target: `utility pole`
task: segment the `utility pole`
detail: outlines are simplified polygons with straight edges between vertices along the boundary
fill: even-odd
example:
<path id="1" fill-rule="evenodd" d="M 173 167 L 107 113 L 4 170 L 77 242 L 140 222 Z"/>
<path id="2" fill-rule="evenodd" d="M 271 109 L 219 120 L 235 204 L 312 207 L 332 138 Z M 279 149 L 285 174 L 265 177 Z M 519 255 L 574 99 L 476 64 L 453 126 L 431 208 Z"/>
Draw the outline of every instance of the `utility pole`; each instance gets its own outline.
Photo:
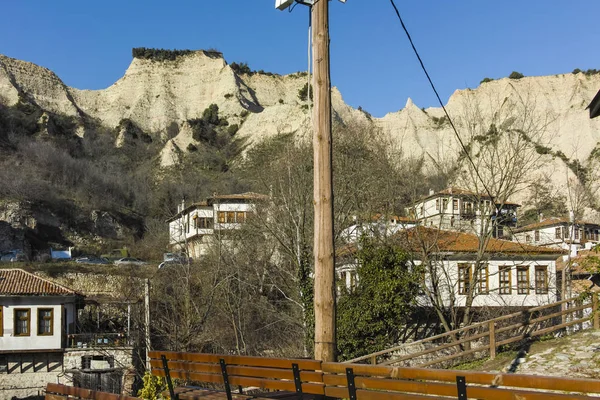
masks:
<path id="1" fill-rule="evenodd" d="M 312 6 L 313 38 L 313 67 L 314 73 L 313 82 L 314 98 L 313 121 L 314 185 L 314 301 L 315 323 L 315 344 L 314 353 L 315 359 L 330 362 L 336 360 L 336 306 L 333 224 L 332 142 L 329 32 L 329 0 L 319 0 Z"/>
<path id="2" fill-rule="evenodd" d="M 296 3 L 310 6 L 312 26 L 313 62 L 313 87 L 314 97 L 313 120 L 314 187 L 314 304 L 315 326 L 314 359 L 328 362 L 336 361 L 336 298 L 334 252 L 333 217 L 332 142 L 331 103 L 329 19 L 329 0 L 275 0 L 276 8 L 284 11 Z M 345 4 L 347 0 L 339 0 Z"/>

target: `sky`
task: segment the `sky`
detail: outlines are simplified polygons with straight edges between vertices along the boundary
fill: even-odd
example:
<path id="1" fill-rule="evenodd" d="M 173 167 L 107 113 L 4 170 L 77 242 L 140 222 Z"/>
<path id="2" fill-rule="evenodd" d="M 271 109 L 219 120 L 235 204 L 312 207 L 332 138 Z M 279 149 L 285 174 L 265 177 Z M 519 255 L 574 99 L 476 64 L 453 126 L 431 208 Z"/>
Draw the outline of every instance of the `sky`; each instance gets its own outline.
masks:
<path id="1" fill-rule="evenodd" d="M 3 21 L 0 25 L 0 54 L 28 61 L 53 70 L 67 85 L 81 89 L 102 89 L 111 85 L 123 75 L 131 61 L 131 48 L 138 47 L 181 49 L 218 49 L 228 62 L 247 62 L 252 69 L 285 74 L 307 69 L 308 22 L 309 8 L 298 4 L 292 12 L 275 10 L 275 0 L 122 0 L 86 1 L 4 0 L 2 6 Z M 600 69 L 598 17 L 600 13 L 600 1 L 560 0 L 412 0 L 395 1 L 444 103 L 456 89 L 475 88 L 484 77 L 502 78 L 517 70 L 527 76 L 569 73 L 574 69 Z M 400 110 L 409 98 L 419 107 L 437 106 L 437 102 L 403 31 L 389 0 L 349 0 L 344 4 L 335 0 L 330 2 L 331 70 L 332 84 L 338 87 L 346 103 L 356 108 L 360 106 L 377 117 Z"/>

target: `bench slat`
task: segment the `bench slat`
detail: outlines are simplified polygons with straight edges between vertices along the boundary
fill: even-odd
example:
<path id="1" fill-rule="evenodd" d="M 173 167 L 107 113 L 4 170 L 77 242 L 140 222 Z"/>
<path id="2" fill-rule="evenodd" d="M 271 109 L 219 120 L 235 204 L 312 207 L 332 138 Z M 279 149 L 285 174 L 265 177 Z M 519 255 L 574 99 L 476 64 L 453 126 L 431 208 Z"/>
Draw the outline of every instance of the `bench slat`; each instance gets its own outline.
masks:
<path id="1" fill-rule="evenodd" d="M 304 359 L 267 358 L 248 356 L 238 356 L 200 353 L 188 353 L 164 351 L 151 351 L 149 354 L 150 358 L 160 360 L 162 355 L 165 355 L 168 360 L 179 361 L 187 361 L 205 363 L 219 363 L 220 359 L 224 359 L 228 365 L 240 365 L 260 367 L 285 368 L 292 368 L 292 364 L 297 364 L 300 370 L 321 370 L 321 361 Z"/>
<path id="2" fill-rule="evenodd" d="M 451 397 L 442 397 L 438 396 L 436 397 L 413 394 L 399 393 L 370 391 L 364 390 L 356 390 L 357 398 L 361 400 L 421 400 L 444 399 L 451 399 Z M 342 399 L 346 399 L 350 397 L 347 388 L 326 386 L 325 391 L 325 396 Z M 457 398 L 454 396 L 453 400 Z"/>
<path id="3" fill-rule="evenodd" d="M 70 386 L 52 383 L 48 383 L 46 387 L 46 398 L 49 395 L 59 395 L 54 398 L 69 398 L 70 395 L 74 398 L 100 400 L 139 400 L 138 398 L 127 396 L 109 393 L 93 391 L 93 390 Z M 59 396 L 64 394 L 66 396 Z"/>
<path id="4" fill-rule="evenodd" d="M 529 388 L 533 389 L 556 390 L 584 393 L 600 393 L 600 380 L 577 378 L 566 378 L 531 375 L 509 374 L 465 371 L 391 367 L 373 365 L 357 364 L 323 363 L 322 368 L 325 373 L 341 374 L 345 376 L 346 368 L 352 368 L 356 376 L 373 376 L 419 380 L 442 381 L 455 383 L 457 376 L 464 376 L 468 384 L 479 384 L 484 385 Z"/>
<path id="5" fill-rule="evenodd" d="M 227 371 L 229 375 L 237 375 L 270 379 L 282 379 L 293 380 L 294 377 L 292 369 L 283 369 L 227 365 Z M 169 361 L 168 366 L 170 371 L 175 371 L 177 370 L 221 374 L 221 365 L 213 364 L 176 361 Z M 303 382 L 322 382 L 323 372 L 305 371 L 300 371 L 300 377 Z M 163 365 L 161 360 L 152 360 L 151 365 L 153 368 L 162 369 Z"/>
<path id="6" fill-rule="evenodd" d="M 229 381 L 232 386 L 240 385 L 246 387 L 251 386 L 255 386 L 261 389 L 295 391 L 295 385 L 293 381 L 279 380 L 271 380 L 259 378 L 247 377 L 243 376 L 229 375 Z M 212 383 L 223 384 L 223 380 L 222 375 L 180 371 L 170 371 L 171 378 L 175 378 L 195 382 L 208 382 Z M 302 389 L 303 393 L 324 395 L 324 385 L 321 383 L 302 383 Z M 155 375 L 165 377 L 163 369 L 158 371 L 153 371 Z"/>

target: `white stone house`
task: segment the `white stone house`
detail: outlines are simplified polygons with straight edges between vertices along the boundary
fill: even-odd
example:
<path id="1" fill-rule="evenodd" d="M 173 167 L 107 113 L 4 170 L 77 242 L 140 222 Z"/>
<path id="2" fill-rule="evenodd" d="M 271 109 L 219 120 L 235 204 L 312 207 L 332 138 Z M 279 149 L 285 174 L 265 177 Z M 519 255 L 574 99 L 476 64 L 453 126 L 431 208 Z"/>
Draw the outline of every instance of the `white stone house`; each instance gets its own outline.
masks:
<path id="1" fill-rule="evenodd" d="M 569 250 L 574 256 L 580 249 L 589 249 L 600 243 L 600 224 L 582 221 L 578 221 L 570 222 L 570 218 L 558 218 L 554 217 L 544 219 L 539 222 L 515 229 L 513 233 L 513 240 L 523 243 Z"/>
<path id="2" fill-rule="evenodd" d="M 0 269 L 0 399 L 38 395 L 49 382 L 58 382 L 69 385 L 82 376 L 93 376 L 106 382 L 108 377 L 116 377 L 116 382 L 112 387 L 121 392 L 123 387 L 124 371 L 132 366 L 132 348 L 112 346 L 110 350 L 106 349 L 104 339 L 90 343 L 84 343 L 82 336 L 77 330 L 78 311 L 84 308 L 84 296 L 74 290 L 52 282 L 20 269 Z M 94 366 L 85 360 L 103 360 L 107 362 L 93 372 Z M 104 368 L 116 359 L 120 360 L 121 368 Z"/>
<path id="3" fill-rule="evenodd" d="M 434 285 L 444 307 L 464 307 L 469 289 L 475 291 L 473 307 L 529 307 L 557 302 L 556 269 L 556 260 L 563 252 L 557 249 L 518 244 L 514 242 L 492 238 L 488 242 L 481 266 L 476 274 L 476 263 L 479 245 L 478 237 L 471 234 L 453 231 L 447 231 L 431 228 L 417 227 L 398 233 L 394 238 L 397 245 L 409 252 L 412 264 L 417 268 L 423 267 L 424 284 L 431 291 Z M 336 269 L 339 281 L 351 290 L 354 285 L 360 284 L 357 274 L 357 260 L 352 256 L 353 250 L 340 251 L 341 261 Z M 431 307 L 433 304 L 425 288 L 418 300 L 420 306 Z"/>
<path id="4" fill-rule="evenodd" d="M 341 238 L 348 243 L 356 243 L 361 237 L 366 236 L 370 237 L 377 236 L 391 236 L 404 229 L 408 229 L 416 226 L 416 221 L 408 217 L 388 216 L 377 214 L 372 217 L 370 222 L 358 222 L 356 217 L 354 220 L 352 225 L 342 230 L 341 234 Z"/>
<path id="5" fill-rule="evenodd" d="M 499 203 L 485 194 L 479 194 L 463 189 L 450 187 L 439 192 L 430 191 L 429 195 L 417 201 L 406 210 L 409 217 L 414 218 L 420 226 L 431 227 L 440 229 L 479 234 L 482 228 L 491 230 L 493 220 L 497 221 L 492 232 L 494 237 L 502 238 L 509 235 L 509 228 L 516 227 L 517 221 L 517 211 L 519 204 L 508 202 Z"/>
<path id="6" fill-rule="evenodd" d="M 255 211 L 257 203 L 268 200 L 266 195 L 248 192 L 248 193 L 225 195 L 215 195 L 205 201 L 186 206 L 184 202 L 178 206 L 177 214 L 168 220 L 169 228 L 170 245 L 173 250 L 185 252 L 190 258 L 198 258 L 205 254 L 209 245 L 219 238 L 219 234 L 231 230 L 240 228 Z"/>

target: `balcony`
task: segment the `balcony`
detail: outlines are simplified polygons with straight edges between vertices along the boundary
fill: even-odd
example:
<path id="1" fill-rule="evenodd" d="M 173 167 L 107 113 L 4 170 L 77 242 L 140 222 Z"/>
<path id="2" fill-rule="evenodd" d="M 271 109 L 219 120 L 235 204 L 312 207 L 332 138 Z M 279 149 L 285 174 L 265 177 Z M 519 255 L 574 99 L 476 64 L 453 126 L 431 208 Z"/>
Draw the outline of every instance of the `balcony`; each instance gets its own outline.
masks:
<path id="1" fill-rule="evenodd" d="M 81 334 L 69 334 L 66 348 L 71 349 L 85 349 L 90 348 L 113 347 L 119 347 L 128 346 L 128 339 L 126 333 L 83 333 Z"/>

